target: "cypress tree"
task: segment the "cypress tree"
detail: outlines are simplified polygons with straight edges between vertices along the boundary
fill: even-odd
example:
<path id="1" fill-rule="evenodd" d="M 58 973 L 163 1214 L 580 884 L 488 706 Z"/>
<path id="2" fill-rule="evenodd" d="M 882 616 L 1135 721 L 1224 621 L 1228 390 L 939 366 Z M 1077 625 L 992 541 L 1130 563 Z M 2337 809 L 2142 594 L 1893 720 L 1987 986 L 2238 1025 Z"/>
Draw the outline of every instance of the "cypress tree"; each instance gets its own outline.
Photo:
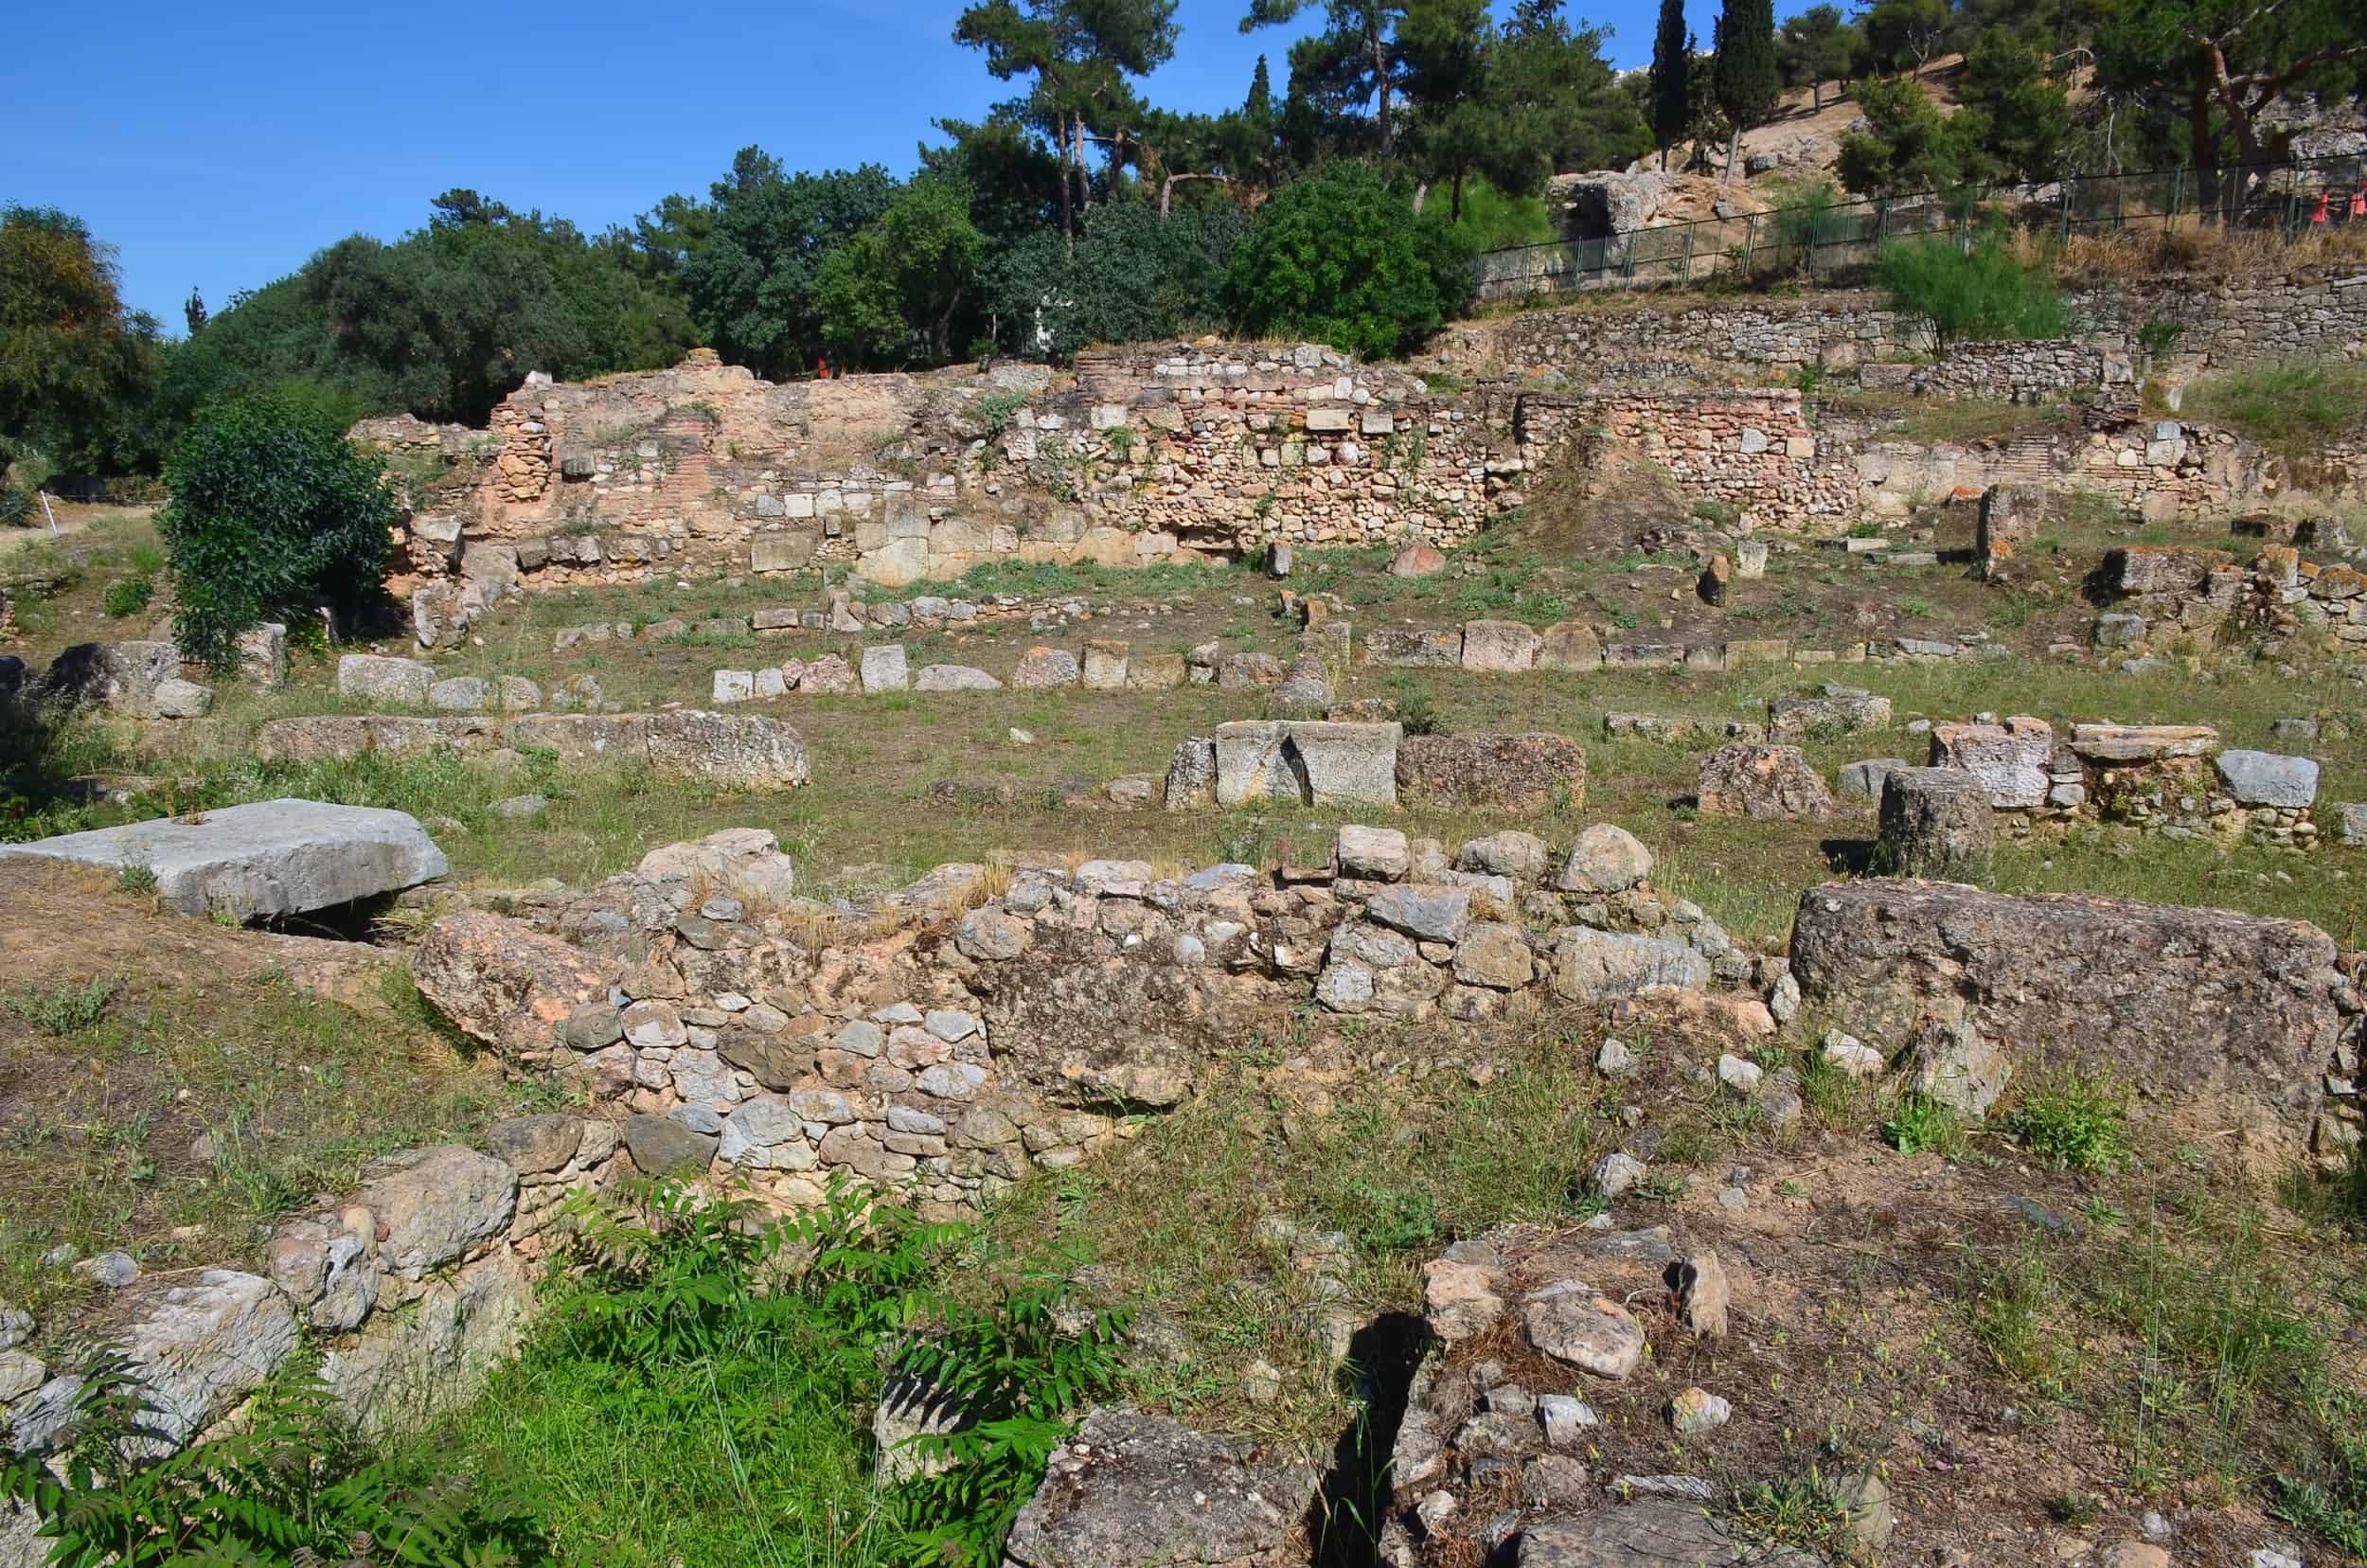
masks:
<path id="1" fill-rule="evenodd" d="M 1661 167 L 1665 170 L 1669 146 L 1683 134 L 1690 118 L 1690 57 L 1692 41 L 1686 30 L 1683 0 L 1662 0 L 1649 79 L 1650 119 L 1654 138 L 1661 151 Z"/>
<path id="2" fill-rule="evenodd" d="M 1713 96 L 1731 125 L 1726 178 L 1733 179 L 1741 131 L 1767 122 L 1773 115 L 1780 94 L 1780 77 L 1775 47 L 1772 0 L 1725 0 L 1717 27 L 1713 73 Z"/>
<path id="3" fill-rule="evenodd" d="M 1260 54 L 1257 59 L 1252 83 L 1244 108 L 1248 116 L 1261 129 L 1271 127 L 1273 117 L 1273 104 L 1267 56 Z"/>

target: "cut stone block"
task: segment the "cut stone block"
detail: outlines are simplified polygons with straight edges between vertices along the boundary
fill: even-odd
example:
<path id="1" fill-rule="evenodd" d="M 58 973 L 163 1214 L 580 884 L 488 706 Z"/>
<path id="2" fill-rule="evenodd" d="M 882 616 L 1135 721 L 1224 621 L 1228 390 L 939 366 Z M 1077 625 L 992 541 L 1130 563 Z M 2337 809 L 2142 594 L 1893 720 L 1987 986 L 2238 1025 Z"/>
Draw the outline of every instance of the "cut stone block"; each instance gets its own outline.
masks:
<path id="1" fill-rule="evenodd" d="M 416 819 L 400 811 L 287 798 L 203 812 L 197 819 L 160 819 L 0 847 L 0 856 L 66 861 L 117 870 L 140 865 L 154 873 L 158 897 L 181 913 L 201 916 L 222 910 L 242 920 L 311 912 L 407 888 L 447 874 L 449 864 Z"/>

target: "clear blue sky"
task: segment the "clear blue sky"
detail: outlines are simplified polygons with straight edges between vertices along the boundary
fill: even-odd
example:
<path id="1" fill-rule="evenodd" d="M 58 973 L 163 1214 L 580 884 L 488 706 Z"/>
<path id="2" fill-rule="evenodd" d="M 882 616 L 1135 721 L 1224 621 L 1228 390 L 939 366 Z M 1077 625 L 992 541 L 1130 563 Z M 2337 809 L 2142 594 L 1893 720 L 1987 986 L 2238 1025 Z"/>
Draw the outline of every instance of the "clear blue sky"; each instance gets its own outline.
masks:
<path id="1" fill-rule="evenodd" d="M 904 175 L 934 116 L 973 117 L 1011 91 L 949 38 L 962 0 L 716 0 L 674 6 L 615 0 L 534 5 L 422 0 L 390 8 L 251 0 L 230 7 L 132 1 L 118 6 L 27 5 L 9 25 L 6 130 L 0 132 L 0 202 L 64 207 L 118 248 L 127 302 L 181 330 L 181 304 L 194 283 L 212 305 L 294 270 L 315 250 L 357 230 L 390 240 L 423 222 L 431 196 L 454 186 L 571 218 L 590 231 L 628 220 L 673 190 L 703 196 L 737 149 L 754 141 L 796 169 L 879 162 Z M 1257 53 L 1270 53 L 1279 89 L 1290 30 L 1237 31 L 1247 0 L 1182 0 L 1179 57 L 1148 85 L 1152 100 L 1176 109 L 1215 110 L 1241 100 Z M 1647 62 L 1657 0 L 1572 1 L 1571 13 L 1613 27 L 1610 55 L 1622 67 Z M 1708 38 L 1715 0 L 1689 0 L 1698 33 Z"/>

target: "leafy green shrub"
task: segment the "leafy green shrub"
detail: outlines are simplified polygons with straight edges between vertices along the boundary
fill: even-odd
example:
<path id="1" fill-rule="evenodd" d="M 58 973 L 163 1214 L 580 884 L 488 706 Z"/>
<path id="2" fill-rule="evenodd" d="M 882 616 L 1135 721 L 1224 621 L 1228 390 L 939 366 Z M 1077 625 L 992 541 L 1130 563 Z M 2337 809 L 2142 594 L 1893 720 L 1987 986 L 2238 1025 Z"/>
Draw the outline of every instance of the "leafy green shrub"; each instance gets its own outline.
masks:
<path id="1" fill-rule="evenodd" d="M 1066 360 L 1087 343 L 1170 340 L 1222 327 L 1227 319 L 1226 278 L 1235 249 L 1251 224 L 1246 213 L 1229 204 L 1205 210 L 1174 211 L 1163 218 L 1151 204 L 1121 201 L 1093 208 L 1072 248 L 1057 231 L 1039 230 L 995 250 L 980 270 L 987 306 L 1006 326 L 1007 338 L 1023 356 Z"/>
<path id="2" fill-rule="evenodd" d="M 2068 1072 L 2050 1074 L 2029 1088 L 2002 1121 L 2005 1131 L 2032 1153 L 2061 1167 L 2083 1170 L 2111 1169 L 2129 1152 L 2126 1132 L 2127 1103 L 2126 1093 L 2112 1079 Z"/>
<path id="3" fill-rule="evenodd" d="M 1879 279 L 1898 309 L 1926 319 L 1942 347 L 1956 342 L 2057 338 L 2067 331 L 2070 318 L 2062 294 L 2050 276 L 2020 261 L 1999 230 L 1989 227 L 1968 245 L 1952 237 L 1939 236 L 1885 244 L 1877 258 Z"/>
<path id="4" fill-rule="evenodd" d="M 153 597 L 154 584 L 152 578 L 143 572 L 120 579 L 110 584 L 102 597 L 102 613 L 110 618 L 122 618 L 141 613 L 148 608 Z"/>
<path id="5" fill-rule="evenodd" d="M 23 486 L 0 482 L 0 526 L 27 527 L 32 526 L 34 519 L 34 499 L 32 493 Z"/>
<path id="6" fill-rule="evenodd" d="M 373 1459 L 337 1414 L 314 1362 L 289 1367 L 256 1395 L 235 1433 L 202 1440 L 166 1457 L 152 1453 L 150 1414 L 127 1363 L 114 1360 L 98 1368 L 77 1399 L 76 1433 L 59 1478 L 42 1456 L 0 1451 L 0 1495 L 27 1506 L 40 1521 L 36 1538 L 53 1542 L 48 1560 L 62 1564 L 152 1568 L 188 1564 L 334 1562 L 355 1568 L 399 1563 L 430 1568 L 507 1568 L 547 1561 L 540 1524 L 527 1500 L 472 1479 Z"/>
<path id="7" fill-rule="evenodd" d="M 397 506 L 379 482 L 380 466 L 352 448 L 334 425 L 268 392 L 233 401 L 201 412 L 176 446 L 165 472 L 169 499 L 156 519 L 171 557 L 178 593 L 177 639 L 186 653 L 220 667 L 234 659 L 236 635 L 270 617 L 297 623 L 314 601 L 351 613 L 381 603 Z"/>
<path id="8" fill-rule="evenodd" d="M 1254 335 L 1308 337 L 1369 359 L 1386 359 L 1416 347 L 1468 299 L 1473 286 L 1468 250 L 1450 227 L 1417 221 L 1410 203 L 1364 166 L 1339 164 L 1323 174 L 1285 187 L 1261 207 L 1255 227 L 1232 254 L 1227 291 L 1237 316 Z"/>
<path id="9" fill-rule="evenodd" d="M 1931 1150 L 1951 1159 L 1962 1157 L 1968 1146 L 1963 1120 L 1953 1109 L 1927 1096 L 1912 1093 L 1903 1098 L 1893 1115 L 1882 1124 L 1883 1136 L 1904 1156 Z"/>
<path id="10" fill-rule="evenodd" d="M 121 988 L 121 983 L 113 976 L 96 976 L 84 983 L 64 982 L 49 987 L 22 986 L 0 995 L 0 1007 L 50 1036 L 62 1037 L 78 1033 L 98 1023 Z"/>
<path id="11" fill-rule="evenodd" d="M 1428 688 L 1413 676 L 1401 673 L 1391 680 L 1392 692 L 1397 706 L 1397 719 L 1405 735 L 1426 736 L 1445 733 L 1446 725 Z"/>

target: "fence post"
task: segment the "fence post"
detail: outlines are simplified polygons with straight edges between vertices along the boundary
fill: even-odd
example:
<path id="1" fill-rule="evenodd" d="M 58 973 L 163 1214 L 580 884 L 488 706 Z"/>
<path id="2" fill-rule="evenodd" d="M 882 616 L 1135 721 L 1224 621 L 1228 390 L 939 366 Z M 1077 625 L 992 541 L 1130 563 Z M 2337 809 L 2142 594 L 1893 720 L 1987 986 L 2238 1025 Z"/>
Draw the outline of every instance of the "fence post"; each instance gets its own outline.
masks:
<path id="1" fill-rule="evenodd" d="M 1753 213 L 1748 216 L 1744 246 L 1743 274 L 1748 276 L 1753 264 L 1755 250 L 1755 232 L 1757 214 Z"/>
<path id="2" fill-rule="evenodd" d="M 2164 216 L 2165 230 L 2171 227 L 2174 219 L 2182 209 L 2183 183 L 2183 165 L 2174 169 L 2173 198 Z"/>
<path id="3" fill-rule="evenodd" d="M 1693 277 L 1693 264 L 1695 242 L 1695 224 L 1689 223 L 1685 225 L 1685 243 L 1683 262 L 1682 285 L 1689 287 Z"/>

